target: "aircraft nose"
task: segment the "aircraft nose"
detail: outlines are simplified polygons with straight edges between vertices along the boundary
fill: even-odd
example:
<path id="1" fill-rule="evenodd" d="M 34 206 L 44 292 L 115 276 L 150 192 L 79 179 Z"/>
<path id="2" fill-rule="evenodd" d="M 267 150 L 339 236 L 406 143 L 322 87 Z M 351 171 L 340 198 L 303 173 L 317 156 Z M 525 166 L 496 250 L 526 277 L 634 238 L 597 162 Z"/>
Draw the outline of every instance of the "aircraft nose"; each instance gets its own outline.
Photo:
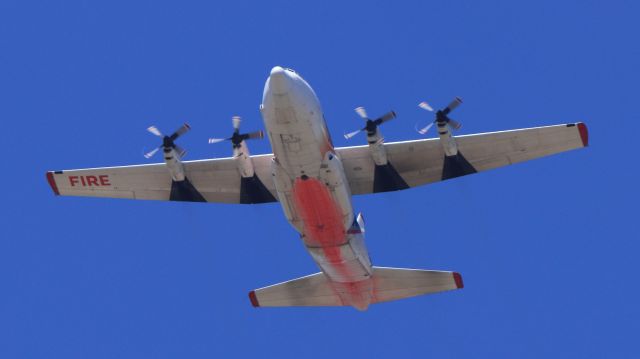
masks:
<path id="1" fill-rule="evenodd" d="M 283 74 L 285 70 L 283 67 L 279 66 L 276 66 L 272 68 L 270 74 L 272 76 L 279 74 Z"/>
<path id="2" fill-rule="evenodd" d="M 271 71 L 269 78 L 269 89 L 276 94 L 286 94 L 289 90 L 289 86 L 290 78 L 285 69 L 279 66 L 274 66 Z"/>

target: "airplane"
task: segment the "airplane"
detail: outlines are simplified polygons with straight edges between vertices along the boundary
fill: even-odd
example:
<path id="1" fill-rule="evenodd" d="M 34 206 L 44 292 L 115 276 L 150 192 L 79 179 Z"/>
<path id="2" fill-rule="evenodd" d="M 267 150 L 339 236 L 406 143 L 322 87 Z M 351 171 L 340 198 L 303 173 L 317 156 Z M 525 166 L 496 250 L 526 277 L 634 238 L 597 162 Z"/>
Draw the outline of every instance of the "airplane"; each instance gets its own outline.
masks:
<path id="1" fill-rule="evenodd" d="M 364 243 L 365 225 L 362 214 L 355 214 L 351 200 L 352 195 L 397 191 L 471 174 L 588 146 L 588 129 L 582 122 L 477 134 L 454 136 L 451 132 L 461 126 L 448 115 L 463 102 L 458 97 L 442 110 L 436 111 L 434 121 L 418 131 L 424 135 L 434 124 L 438 132 L 437 138 L 385 143 L 378 127 L 397 116 L 393 111 L 374 119 L 369 118 L 365 108 L 357 108 L 355 112 L 366 121 L 365 127 L 344 136 L 349 139 L 364 131 L 368 145 L 337 148 L 333 145 L 318 98 L 309 84 L 294 70 L 277 66 L 271 70 L 264 88 L 260 110 L 273 154 L 250 155 L 246 140 L 263 138 L 264 132 L 240 133 L 240 117 L 233 117 L 234 132 L 230 138 L 210 138 L 209 143 L 231 141 L 233 149 L 233 157 L 186 161 L 181 161 L 186 151 L 174 142 L 191 129 L 186 123 L 171 135 L 165 135 L 153 126 L 147 130 L 163 140 L 156 149 L 144 155 L 149 158 L 162 149 L 164 163 L 82 169 L 46 172 L 46 177 L 55 195 L 102 197 L 135 199 L 250 204 L 279 202 L 287 220 L 297 232 L 321 272 L 249 291 L 249 301 L 255 307 L 330 306 L 350 306 L 365 311 L 371 304 L 463 288 L 462 275 L 453 271 L 423 270 L 373 266 Z M 418 106 L 428 111 L 435 111 L 424 101 Z"/>

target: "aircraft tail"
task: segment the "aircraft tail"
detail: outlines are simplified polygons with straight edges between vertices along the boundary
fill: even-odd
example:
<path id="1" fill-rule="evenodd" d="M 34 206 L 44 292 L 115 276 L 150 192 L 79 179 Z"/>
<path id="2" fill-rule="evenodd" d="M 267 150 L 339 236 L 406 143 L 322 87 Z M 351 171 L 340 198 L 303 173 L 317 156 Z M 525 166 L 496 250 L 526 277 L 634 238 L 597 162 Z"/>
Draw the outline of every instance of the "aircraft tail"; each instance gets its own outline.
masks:
<path id="1" fill-rule="evenodd" d="M 365 310 L 369 304 L 389 301 L 421 295 L 441 292 L 463 288 L 462 276 L 456 272 L 381 267 L 373 267 L 373 274 L 370 279 L 364 281 L 352 283 L 345 283 L 333 282 L 323 273 L 318 273 L 251 291 L 249 295 L 253 307 L 323 306 L 353 306 L 361 310 Z"/>

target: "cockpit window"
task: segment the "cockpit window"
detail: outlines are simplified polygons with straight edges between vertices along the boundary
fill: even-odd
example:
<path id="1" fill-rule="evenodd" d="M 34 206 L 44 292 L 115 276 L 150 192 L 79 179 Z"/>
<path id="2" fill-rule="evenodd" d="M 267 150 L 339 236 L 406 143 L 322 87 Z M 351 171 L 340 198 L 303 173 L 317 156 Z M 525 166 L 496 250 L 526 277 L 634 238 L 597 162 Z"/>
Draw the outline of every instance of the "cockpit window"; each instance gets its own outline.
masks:
<path id="1" fill-rule="evenodd" d="M 294 73 L 297 74 L 296 71 L 290 68 L 286 68 L 286 70 Z"/>

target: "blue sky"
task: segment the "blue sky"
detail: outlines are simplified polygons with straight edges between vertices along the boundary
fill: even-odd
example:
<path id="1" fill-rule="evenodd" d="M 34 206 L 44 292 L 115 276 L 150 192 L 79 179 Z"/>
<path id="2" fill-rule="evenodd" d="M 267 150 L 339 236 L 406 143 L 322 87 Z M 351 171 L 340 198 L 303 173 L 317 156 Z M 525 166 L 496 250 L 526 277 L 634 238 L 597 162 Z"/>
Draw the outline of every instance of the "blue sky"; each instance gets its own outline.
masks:
<path id="1" fill-rule="evenodd" d="M 640 53 L 638 42 L 640 5 L 633 1 L 296 2 L 40 1 L 0 1 L 0 109 L 5 154 L 0 247 L 0 358 L 347 357 L 572 357 L 589 358 L 638 356 L 635 338 L 640 329 L 637 253 L 640 249 L 638 220 L 637 111 Z M 46 170 L 147 163 L 140 153 L 158 140 L 144 131 L 152 123 L 168 132 L 187 120 L 194 129 L 179 142 L 189 150 L 188 159 L 228 156 L 231 148 L 206 144 L 207 137 L 230 134 L 230 116 L 242 115 L 245 129 L 263 129 L 258 109 L 265 79 L 274 64 L 296 69 L 316 89 L 337 146 L 363 144 L 362 136 L 347 142 L 340 135 L 362 125 L 352 109 L 363 105 L 373 114 L 395 109 L 399 118 L 382 129 L 388 141 L 418 138 L 413 125 L 428 118 L 415 105 L 425 99 L 441 107 L 457 95 L 466 100 L 454 116 L 464 124 L 462 134 L 583 121 L 590 127 L 590 148 L 407 191 L 354 198 L 355 207 L 365 214 L 369 251 L 376 265 L 461 271 L 465 281 L 464 290 L 371 306 L 364 314 L 351 308 L 254 309 L 246 298 L 249 290 L 318 271 L 276 204 L 253 206 L 173 203 L 54 197 L 44 178 Z M 253 154 L 270 152 L 268 141 L 250 143 Z"/>

